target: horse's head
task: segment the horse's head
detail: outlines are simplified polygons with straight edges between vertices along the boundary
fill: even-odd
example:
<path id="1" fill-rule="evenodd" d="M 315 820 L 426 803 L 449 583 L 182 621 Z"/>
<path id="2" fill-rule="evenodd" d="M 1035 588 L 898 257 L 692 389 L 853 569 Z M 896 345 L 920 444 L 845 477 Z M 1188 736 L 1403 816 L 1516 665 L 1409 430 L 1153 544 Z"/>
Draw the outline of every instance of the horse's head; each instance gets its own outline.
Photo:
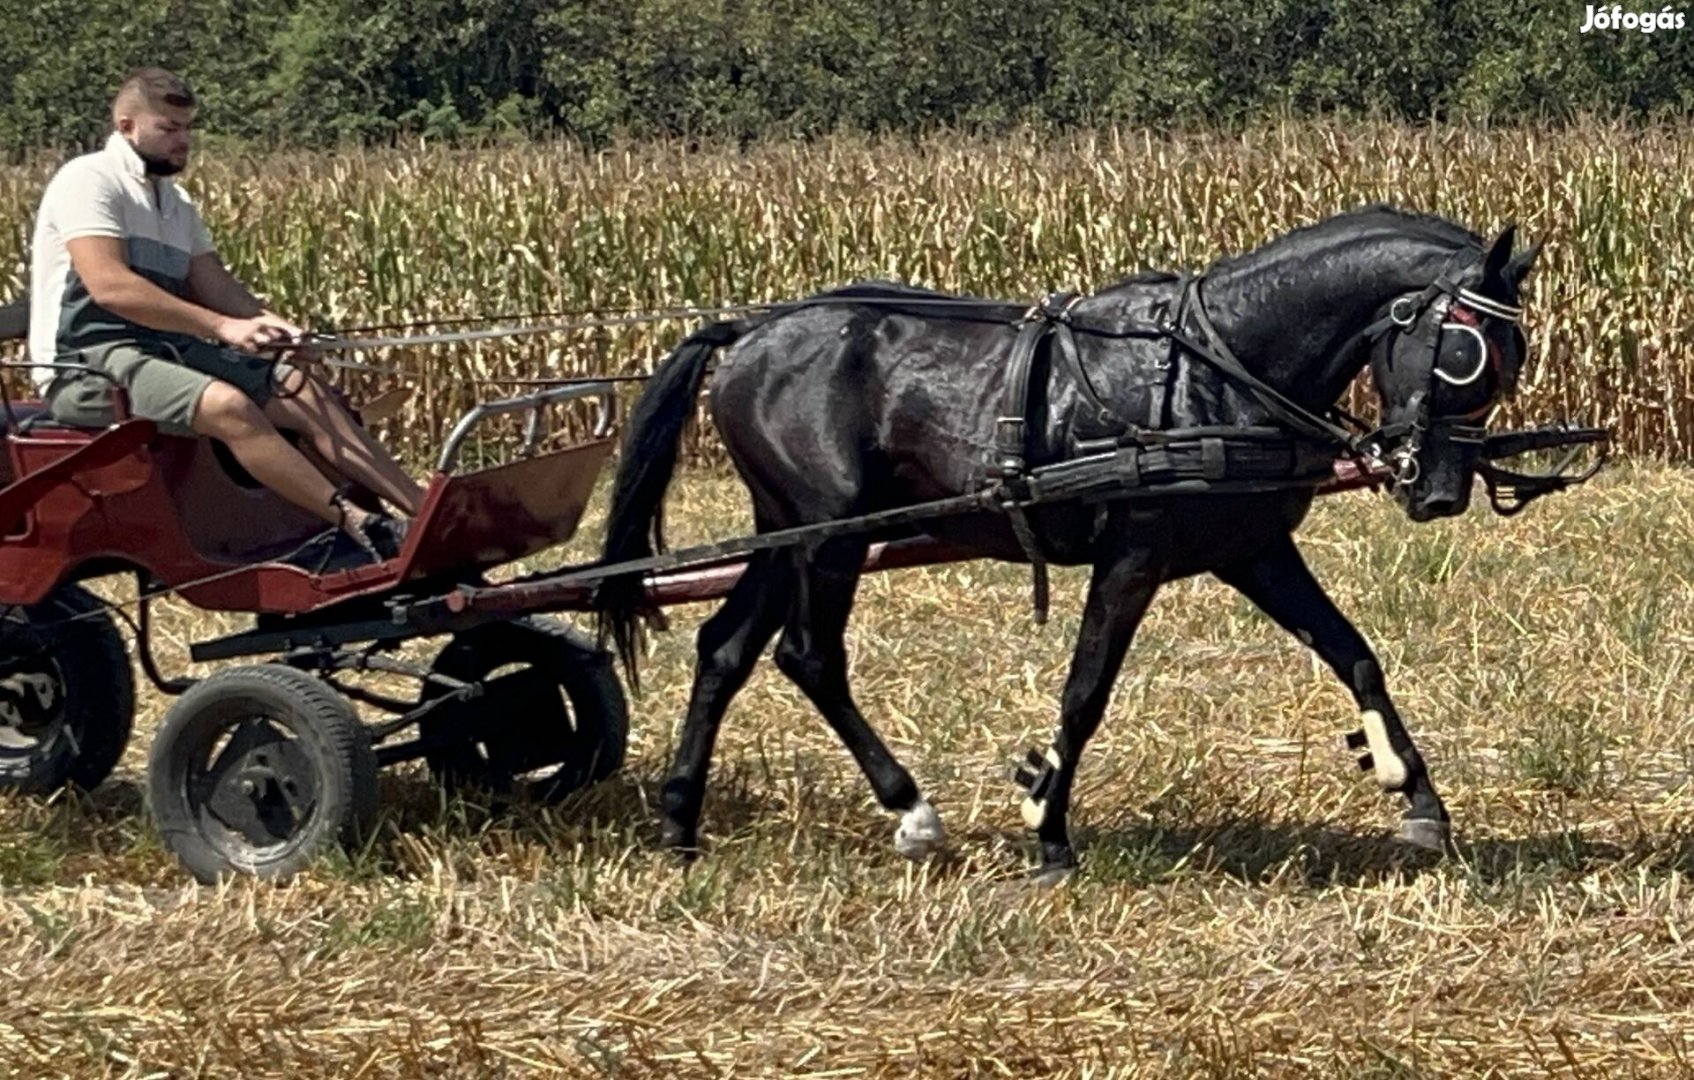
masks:
<path id="1" fill-rule="evenodd" d="M 1451 262 L 1439 278 L 1423 290 L 1398 296 L 1384 309 L 1370 362 L 1383 416 L 1379 450 L 1396 470 L 1395 496 L 1415 522 L 1465 513 L 1488 419 L 1503 398 L 1514 395 L 1528 349 L 1521 323 L 1520 289 L 1539 251 L 1539 244 L 1514 254 L 1515 226 L 1507 226 L 1482 258 L 1467 263 Z"/>

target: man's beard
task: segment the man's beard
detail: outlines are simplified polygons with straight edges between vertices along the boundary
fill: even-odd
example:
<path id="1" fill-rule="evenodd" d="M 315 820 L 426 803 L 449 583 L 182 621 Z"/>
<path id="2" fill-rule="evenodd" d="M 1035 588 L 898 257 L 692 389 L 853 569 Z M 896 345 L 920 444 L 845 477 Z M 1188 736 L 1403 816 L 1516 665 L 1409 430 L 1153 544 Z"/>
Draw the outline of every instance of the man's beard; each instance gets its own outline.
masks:
<path id="1" fill-rule="evenodd" d="M 166 158 L 148 154 L 133 142 L 130 142 L 131 147 L 143 163 L 147 174 L 153 176 L 171 176 L 180 172 L 183 167 Z"/>
<path id="2" fill-rule="evenodd" d="M 144 165 L 146 173 L 153 176 L 173 176 L 181 171 L 182 166 L 166 158 L 149 155 L 138 151 L 138 155 L 141 159 Z"/>

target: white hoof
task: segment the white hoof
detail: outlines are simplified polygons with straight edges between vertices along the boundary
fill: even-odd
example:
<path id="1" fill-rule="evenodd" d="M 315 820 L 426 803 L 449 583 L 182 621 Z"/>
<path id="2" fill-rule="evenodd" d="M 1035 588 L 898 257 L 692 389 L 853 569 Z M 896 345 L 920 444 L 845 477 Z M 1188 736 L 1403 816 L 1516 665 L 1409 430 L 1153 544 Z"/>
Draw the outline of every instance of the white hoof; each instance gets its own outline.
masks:
<path id="1" fill-rule="evenodd" d="M 1027 828 L 1032 831 L 1038 831 L 1044 822 L 1046 814 L 1046 804 L 1045 800 L 1038 801 L 1032 798 L 1026 797 L 1021 804 L 1020 811 L 1022 819 Z"/>
<path id="2" fill-rule="evenodd" d="M 927 801 L 920 800 L 914 807 L 903 815 L 894 835 L 894 845 L 898 853 L 910 859 L 922 859 L 940 849 L 945 841 L 945 832 L 939 815 Z"/>

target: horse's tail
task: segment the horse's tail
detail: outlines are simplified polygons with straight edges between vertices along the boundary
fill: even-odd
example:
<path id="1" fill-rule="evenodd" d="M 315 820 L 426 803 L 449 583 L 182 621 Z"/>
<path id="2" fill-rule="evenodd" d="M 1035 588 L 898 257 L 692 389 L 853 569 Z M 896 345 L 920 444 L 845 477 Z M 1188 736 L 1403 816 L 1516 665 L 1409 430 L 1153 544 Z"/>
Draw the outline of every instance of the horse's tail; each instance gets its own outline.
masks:
<path id="1" fill-rule="evenodd" d="M 656 369 L 632 411 L 615 478 L 602 558 L 606 565 L 650 557 L 661 544 L 661 512 L 665 494 L 674 472 L 682 435 L 693 414 L 711 356 L 768 319 L 768 315 L 709 324 L 686 338 Z M 632 687 L 638 688 L 637 643 L 641 618 L 647 608 L 643 573 L 638 572 L 605 579 L 594 592 L 600 644 L 612 637 Z"/>

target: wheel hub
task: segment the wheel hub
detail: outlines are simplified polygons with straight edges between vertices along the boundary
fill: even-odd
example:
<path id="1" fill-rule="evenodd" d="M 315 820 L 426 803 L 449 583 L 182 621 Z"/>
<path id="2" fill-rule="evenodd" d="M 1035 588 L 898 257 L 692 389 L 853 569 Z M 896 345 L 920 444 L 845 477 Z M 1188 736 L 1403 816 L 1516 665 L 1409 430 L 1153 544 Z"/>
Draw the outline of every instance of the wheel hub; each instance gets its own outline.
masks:
<path id="1" fill-rule="evenodd" d="M 25 749 L 49 742 L 60 731 L 65 697 L 62 681 L 51 659 L 39 658 L 30 661 L 13 661 L 0 670 L 0 748 Z"/>
<path id="2" fill-rule="evenodd" d="M 209 816 L 248 843 L 262 848 L 288 841 L 311 815 L 317 800 L 317 778 L 310 759 L 293 740 L 263 721 L 242 722 L 203 776 L 199 801 Z"/>

